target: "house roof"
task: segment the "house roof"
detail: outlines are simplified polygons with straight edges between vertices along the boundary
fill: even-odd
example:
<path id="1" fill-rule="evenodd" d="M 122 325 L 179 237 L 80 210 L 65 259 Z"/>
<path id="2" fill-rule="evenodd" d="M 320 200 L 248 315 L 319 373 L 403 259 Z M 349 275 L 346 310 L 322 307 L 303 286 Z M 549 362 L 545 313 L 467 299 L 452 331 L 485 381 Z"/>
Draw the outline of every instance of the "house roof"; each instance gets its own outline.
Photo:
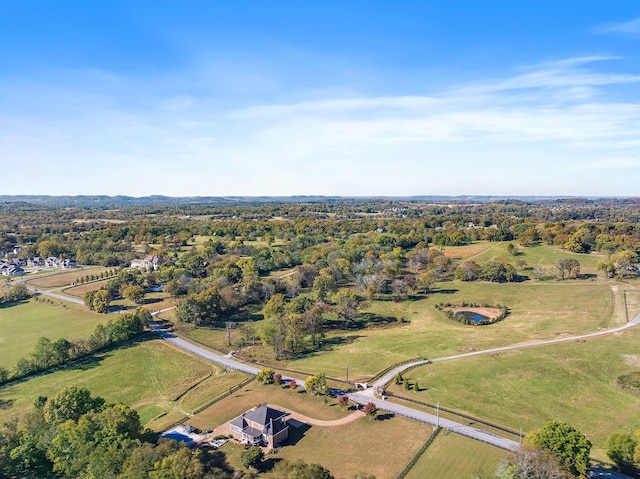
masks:
<path id="1" fill-rule="evenodd" d="M 266 435 L 274 435 L 288 427 L 285 421 L 281 421 L 286 412 L 271 408 L 265 405 L 261 405 L 254 409 L 245 413 L 231 421 L 231 425 L 242 428 L 243 432 L 254 438 L 263 433 L 247 424 L 247 420 L 262 426 Z"/>
<path id="2" fill-rule="evenodd" d="M 257 438 L 261 437 L 262 433 L 261 431 L 252 427 L 246 427 L 243 429 L 243 433 L 253 438 Z"/>
<path id="3" fill-rule="evenodd" d="M 265 426 L 269 425 L 272 420 L 276 421 L 286 414 L 285 412 L 269 407 L 265 405 L 261 405 L 251 411 L 246 412 L 246 413 L 242 415 L 246 418 L 259 424 Z"/>

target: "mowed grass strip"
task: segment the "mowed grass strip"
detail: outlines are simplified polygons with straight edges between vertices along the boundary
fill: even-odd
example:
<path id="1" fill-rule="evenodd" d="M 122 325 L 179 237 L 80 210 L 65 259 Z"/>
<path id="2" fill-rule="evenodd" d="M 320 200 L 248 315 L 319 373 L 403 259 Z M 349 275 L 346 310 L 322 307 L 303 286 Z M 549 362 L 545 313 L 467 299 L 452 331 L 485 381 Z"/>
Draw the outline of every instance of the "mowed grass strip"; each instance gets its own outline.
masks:
<path id="1" fill-rule="evenodd" d="M 68 386 L 86 387 L 95 395 L 103 396 L 108 402 L 120 402 L 141 409 L 143 424 L 161 413 L 171 413 L 177 411 L 177 419 L 184 417 L 184 409 L 193 409 L 198 401 L 206 398 L 206 392 L 200 396 L 192 389 L 184 398 L 186 406 L 174 400 L 195 384 L 212 374 L 221 379 L 221 385 L 216 389 L 214 377 L 202 383 L 211 395 L 215 395 L 226 390 L 233 381 L 241 382 L 246 376 L 239 375 L 231 381 L 210 363 L 197 359 L 177 350 L 160 340 L 149 340 L 99 355 L 94 358 L 62 370 L 40 376 L 12 385 L 0 388 L 0 421 L 7 420 L 11 417 L 20 416 L 30 409 L 33 402 L 38 396 L 52 397 L 58 390 Z"/>
<path id="2" fill-rule="evenodd" d="M 480 241 L 479 242 L 475 242 L 468 245 L 460 246 L 447 246 L 441 248 L 441 252 L 447 257 L 465 259 L 478 255 L 488 249 L 499 246 L 502 243 L 496 243 Z"/>
<path id="3" fill-rule="evenodd" d="M 109 280 L 101 280 L 87 283 L 72 287 L 63 289 L 61 293 L 79 298 L 81 298 L 88 292 L 92 291 L 96 291 L 106 284 Z"/>
<path id="4" fill-rule="evenodd" d="M 32 351 L 39 338 L 44 336 L 52 340 L 65 338 L 71 341 L 77 339 L 88 337 L 94 330 L 97 324 L 104 323 L 110 318 L 106 315 L 102 315 L 92 312 L 81 306 L 43 297 L 38 302 L 34 298 L 22 303 L 0 307 L 0 367 L 12 368 L 20 358 L 25 357 Z"/>
<path id="5" fill-rule="evenodd" d="M 64 272 L 52 272 L 49 276 L 38 277 L 27 281 L 28 285 L 40 288 L 52 288 L 70 285 L 78 279 L 83 278 L 88 275 L 98 275 L 110 269 L 109 268 L 101 267 L 87 267 L 89 268 L 75 269 Z"/>
<path id="6" fill-rule="evenodd" d="M 640 429 L 640 396 L 619 389 L 613 384 L 618 375 L 640 370 L 640 356 L 637 344 L 640 339 L 640 326 L 625 332 L 579 342 L 572 342 L 435 363 L 408 371 L 405 375 L 411 382 L 417 381 L 423 390 L 417 393 L 394 385 L 390 389 L 399 394 L 431 403 L 439 402 L 443 406 L 510 427 L 516 430 L 522 427 L 525 432 L 540 427 L 549 420 L 567 421 L 587 435 L 596 447 L 602 447 L 608 435 L 614 432 Z"/>
<path id="7" fill-rule="evenodd" d="M 483 473 L 488 477 L 495 472 L 501 460 L 508 457 L 509 453 L 489 445 L 446 431 L 442 431 L 422 455 L 406 477 L 408 479 L 441 478 L 454 479 L 472 479 L 475 473 Z"/>

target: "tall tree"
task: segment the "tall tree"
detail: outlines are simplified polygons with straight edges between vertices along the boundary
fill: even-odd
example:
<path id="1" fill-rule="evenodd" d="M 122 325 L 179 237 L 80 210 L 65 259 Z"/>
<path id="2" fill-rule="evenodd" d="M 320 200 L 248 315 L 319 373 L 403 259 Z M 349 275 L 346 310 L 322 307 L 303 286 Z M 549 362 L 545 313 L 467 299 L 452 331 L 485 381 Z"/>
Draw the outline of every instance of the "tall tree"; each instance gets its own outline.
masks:
<path id="1" fill-rule="evenodd" d="M 546 450 L 559 459 L 567 470 L 574 475 L 582 475 L 586 476 L 590 468 L 590 463 L 589 456 L 591 448 L 591 442 L 580 432 L 565 422 L 555 421 L 551 421 L 546 424 L 540 429 L 530 432 L 525 439 L 525 444 L 535 447 L 541 448 Z"/>

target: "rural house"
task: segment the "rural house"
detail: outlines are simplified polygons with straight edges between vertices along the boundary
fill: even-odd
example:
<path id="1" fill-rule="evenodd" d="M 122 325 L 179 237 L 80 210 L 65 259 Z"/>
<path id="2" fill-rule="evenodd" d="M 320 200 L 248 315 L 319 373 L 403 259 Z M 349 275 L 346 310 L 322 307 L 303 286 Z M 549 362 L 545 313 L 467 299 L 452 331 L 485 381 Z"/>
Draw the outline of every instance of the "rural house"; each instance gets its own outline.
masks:
<path id="1" fill-rule="evenodd" d="M 286 421 L 286 412 L 271 408 L 266 405 L 260 405 L 254 409 L 244 413 L 231 422 L 231 430 L 233 437 L 244 444 L 255 445 L 262 445 L 274 447 L 288 438 L 288 425 Z"/>
<path id="2" fill-rule="evenodd" d="M 131 263 L 131 268 L 135 268 L 141 270 L 149 271 L 150 270 L 157 270 L 165 261 L 164 259 L 156 255 L 152 255 L 146 257 L 142 259 L 134 259 Z"/>

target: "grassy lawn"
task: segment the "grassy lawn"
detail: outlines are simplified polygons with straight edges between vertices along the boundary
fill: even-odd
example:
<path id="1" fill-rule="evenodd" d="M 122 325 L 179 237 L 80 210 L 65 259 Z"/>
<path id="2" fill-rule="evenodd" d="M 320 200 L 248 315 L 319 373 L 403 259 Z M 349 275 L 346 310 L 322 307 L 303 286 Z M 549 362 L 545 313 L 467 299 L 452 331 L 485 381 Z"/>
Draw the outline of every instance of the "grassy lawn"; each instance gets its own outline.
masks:
<path id="1" fill-rule="evenodd" d="M 275 458 L 293 461 L 301 459 L 309 463 L 318 463 L 329 470 L 337 478 L 349 478 L 359 472 L 365 472 L 374 475 L 378 478 L 395 478 L 422 446 L 432 432 L 432 428 L 427 425 L 397 417 L 372 422 L 367 418 L 361 418 L 347 425 L 331 427 L 290 428 L 294 445 L 282 447 Z M 393 449 L 392 455 L 384 452 L 389 445 Z M 274 475 L 268 473 L 265 477 L 277 479 Z"/>
<path id="2" fill-rule="evenodd" d="M 309 395 L 299 390 L 292 391 L 284 387 L 272 385 L 263 385 L 254 381 L 230 396 L 214 404 L 189 420 L 188 423 L 202 429 L 212 429 L 234 418 L 249 409 L 259 404 L 266 403 L 276 404 L 282 407 L 290 409 L 307 416 L 323 420 L 335 420 L 350 414 L 350 410 L 342 410 L 337 404 L 337 400 L 329 398 L 325 404 L 325 398 Z"/>
<path id="3" fill-rule="evenodd" d="M 323 371 L 328 375 L 345 379 L 347 364 L 351 379 L 365 379 L 389 365 L 413 357 L 435 357 L 540 339 L 549 339 L 588 332 L 624 324 L 626 317 L 624 306 L 624 290 L 633 287 L 614 281 L 575 280 L 571 281 L 547 282 L 530 281 L 507 284 L 451 282 L 438 284 L 440 289 L 423 299 L 398 303 L 390 301 L 372 301 L 363 312 L 393 320 L 388 327 L 329 332 L 326 340 L 327 346 L 323 351 L 297 359 L 276 363 L 269 349 L 258 346 L 246 351 L 251 357 L 286 367 L 312 372 Z M 496 324 L 478 327 L 468 326 L 448 319 L 433 307 L 438 302 L 460 303 L 464 301 L 507 305 L 511 311 L 506 319 Z M 193 338 L 222 350 L 237 349 L 238 330 L 231 333 L 233 346 L 229 346 L 225 329 L 189 328 L 182 332 Z M 640 311 L 640 293 L 632 290 L 626 293 L 630 317 Z M 261 327 L 260 312 L 252 316 L 256 330 Z M 393 322 L 402 317 L 409 319 L 406 323 Z"/>
<path id="4" fill-rule="evenodd" d="M 187 355 L 158 340 L 151 340 L 103 354 L 93 359 L 63 370 L 36 377 L 26 381 L 0 388 L 0 421 L 25 413 L 38 396 L 51 396 L 64 387 L 75 386 L 88 388 L 95 395 L 103 396 L 108 402 L 122 402 L 137 409 L 141 415 L 142 422 L 154 428 L 161 429 L 168 424 L 183 417 L 199 405 L 220 394 L 247 377 L 239 373 L 222 374 L 220 370 L 211 364 Z"/>
<path id="5" fill-rule="evenodd" d="M 303 425 L 301 428 L 290 427 L 290 439 L 274 454 L 267 454 L 264 469 L 268 470 L 280 460 L 294 461 L 301 459 L 308 463 L 317 463 L 326 468 L 337 478 L 349 478 L 359 472 L 366 472 L 380 478 L 394 478 L 400 473 L 428 438 L 432 431 L 429 426 L 402 418 L 394 417 L 385 420 L 371 421 L 364 417 L 343 426 L 325 427 Z M 237 470 L 244 470 L 238 458 L 244 447 L 229 441 L 221 450 L 225 455 L 228 463 Z M 394 446 L 392 456 L 384 453 L 385 444 Z M 271 479 L 280 479 L 272 472 L 267 472 L 260 476 Z"/>
<path id="6" fill-rule="evenodd" d="M 109 268 L 101 267 L 88 267 L 86 268 L 79 268 L 59 273 L 55 273 L 48 276 L 36 278 L 27 281 L 28 285 L 40 288 L 52 288 L 70 285 L 78 279 L 87 275 L 97 275 L 110 269 Z"/>
<path id="7" fill-rule="evenodd" d="M 640 356 L 637 345 L 640 338 L 640 328 L 636 327 L 623 333 L 588 340 L 584 342 L 573 342 L 432 364 L 409 371 L 406 375 L 410 380 L 417 380 L 423 390 L 417 393 L 393 385 L 391 391 L 428 402 L 440 401 L 441 405 L 505 425 L 517 430 L 521 427 L 526 431 L 538 428 L 548 421 L 557 419 L 569 422 L 587 435 L 597 448 L 601 447 L 609 434 L 616 431 L 631 431 L 640 428 L 640 396 L 620 390 L 613 384 L 619 375 L 640 369 Z"/>
<path id="8" fill-rule="evenodd" d="M 406 477 L 410 479 L 437 478 L 458 479 L 472 479 L 477 472 L 481 472 L 487 475 L 494 473 L 501 459 L 508 457 L 508 452 L 458 435 L 447 431 L 442 431 L 421 457 Z"/>
<path id="9" fill-rule="evenodd" d="M 88 337 L 99 323 L 104 323 L 109 319 L 106 315 L 102 315 L 92 312 L 81 306 L 42 297 L 41 301 L 37 301 L 33 298 L 26 302 L 10 306 L 0 307 L 0 367 L 12 368 L 19 359 L 27 355 L 33 348 L 40 337 L 45 336 L 52 340 L 63 338 L 70 340 Z"/>
<path id="10" fill-rule="evenodd" d="M 331 376 L 345 378 L 348 364 L 350 379 L 365 379 L 389 365 L 413 357 L 435 357 L 535 340 L 552 338 L 589 332 L 624 324 L 626 317 L 624 304 L 625 290 L 634 289 L 635 285 L 599 277 L 590 279 L 542 282 L 535 280 L 504 284 L 454 281 L 438 283 L 437 289 L 426 297 L 397 303 L 390 301 L 372 301 L 361 311 L 392 322 L 384 327 L 328 332 L 325 350 L 307 356 L 276 363 L 269 348 L 255 347 L 243 352 L 249 357 L 272 363 L 277 366 L 313 372 L 322 371 Z M 510 308 L 510 313 L 504 321 L 492 325 L 479 327 L 467 326 L 448 319 L 433 307 L 438 302 L 500 304 Z M 527 251 L 517 257 L 548 267 L 555 265 L 560 258 L 577 256 L 583 265 L 583 272 L 594 266 L 598 258 L 594 255 L 576 255 L 546 245 L 519 249 Z M 461 247 L 446 247 L 446 251 L 458 257 L 472 257 L 482 262 L 495 258 L 511 258 L 507 252 L 507 243 L 479 243 Z M 239 349 L 237 342 L 229 347 L 225 329 L 195 328 L 184 333 L 197 340 L 223 350 Z M 630 317 L 640 311 L 640 293 L 626 293 Z M 251 317 L 258 332 L 261 326 L 261 315 L 257 311 Z M 408 323 L 394 322 L 399 318 L 406 318 Z M 246 318 L 238 318 L 238 325 Z"/>

